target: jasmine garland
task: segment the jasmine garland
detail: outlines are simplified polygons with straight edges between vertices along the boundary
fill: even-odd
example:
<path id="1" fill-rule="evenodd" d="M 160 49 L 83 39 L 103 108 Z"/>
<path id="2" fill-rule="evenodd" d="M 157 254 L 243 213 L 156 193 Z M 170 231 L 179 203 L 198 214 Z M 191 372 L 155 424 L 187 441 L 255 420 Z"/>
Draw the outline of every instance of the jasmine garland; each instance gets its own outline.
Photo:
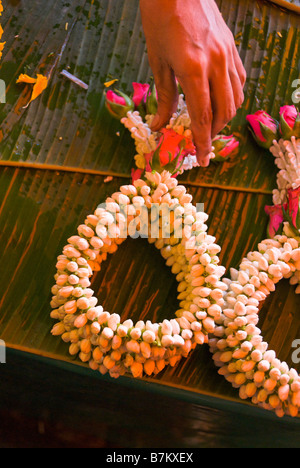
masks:
<path id="1" fill-rule="evenodd" d="M 222 250 L 215 242 L 215 238 L 207 234 L 207 226 L 205 222 L 208 217 L 204 212 L 197 212 L 192 202 L 192 198 L 170 173 L 164 172 L 147 173 L 145 180 L 140 179 L 129 185 L 120 187 L 120 191 L 113 194 L 106 201 L 107 209 L 100 208 L 86 218 L 85 223 L 78 227 L 78 235 L 72 236 L 57 261 L 56 283 L 52 288 L 51 317 L 57 321 L 52 330 L 52 335 L 58 335 L 69 344 L 70 355 L 77 355 L 81 361 L 88 362 L 90 367 L 104 374 L 108 372 L 114 378 L 129 372 L 135 377 L 159 373 L 167 364 L 174 366 L 182 357 L 186 357 L 195 346 L 208 342 L 208 334 L 213 333 L 216 319 L 221 316 L 223 302 L 223 293 L 227 286 L 220 280 L 226 269 L 219 265 L 218 253 Z M 125 205 L 132 222 L 135 218 L 135 210 L 130 216 L 131 208 L 138 203 L 151 209 L 152 204 L 168 204 L 170 208 L 175 207 L 169 227 L 169 235 L 164 238 L 160 235 L 156 238 L 148 237 L 148 241 L 158 249 L 178 281 L 178 296 L 180 308 L 172 319 L 165 319 L 160 323 L 145 322 L 141 320 L 135 323 L 130 319 L 123 321 L 119 315 L 105 311 L 98 301 L 90 287 L 92 274 L 99 269 L 109 253 L 113 254 L 127 237 L 122 235 L 125 220 L 122 210 Z M 182 229 L 182 216 L 184 212 L 184 225 Z"/>

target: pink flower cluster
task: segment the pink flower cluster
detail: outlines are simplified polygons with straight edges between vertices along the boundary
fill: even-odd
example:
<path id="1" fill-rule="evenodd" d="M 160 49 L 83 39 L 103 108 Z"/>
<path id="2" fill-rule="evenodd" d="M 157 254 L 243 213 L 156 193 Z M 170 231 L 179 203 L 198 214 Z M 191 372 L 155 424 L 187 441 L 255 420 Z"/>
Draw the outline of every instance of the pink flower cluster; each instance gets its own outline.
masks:
<path id="1" fill-rule="evenodd" d="M 175 177 L 184 170 L 184 159 L 188 156 L 195 156 L 196 150 L 192 140 L 192 133 L 190 129 L 181 124 L 173 126 L 171 123 L 155 135 L 155 142 L 156 146 L 151 145 L 153 149 L 149 152 L 145 151 L 143 155 L 145 162 L 143 169 L 140 168 L 132 169 L 132 181 L 143 178 L 146 172 L 167 170 Z M 119 91 L 108 90 L 105 97 L 106 107 L 111 115 L 123 122 L 128 116 L 138 114 L 142 121 L 148 121 L 150 117 L 155 115 L 157 111 L 157 95 L 155 85 L 133 82 L 133 95 L 130 97 Z M 232 135 L 228 136 L 224 135 L 217 135 L 212 142 L 213 146 L 214 162 L 222 162 L 235 155 L 239 146 L 239 141 Z M 152 132 L 148 126 L 146 131 Z"/>
<path id="2" fill-rule="evenodd" d="M 286 105 L 280 108 L 279 117 L 279 121 L 276 120 L 263 110 L 259 110 L 254 114 L 246 116 L 250 130 L 255 140 L 261 147 L 269 149 L 273 148 L 274 140 L 288 140 L 300 138 L 300 113 L 294 105 Z M 268 229 L 268 235 L 272 238 L 277 234 L 282 234 L 283 230 L 284 224 L 288 223 L 292 232 L 299 237 L 300 223 L 300 186 L 286 187 L 286 202 L 265 207 L 266 212 L 270 218 Z"/>
<path id="3" fill-rule="evenodd" d="M 118 90 L 114 91 L 108 90 L 105 95 L 105 104 L 107 109 L 111 115 L 119 120 L 127 115 L 127 112 L 137 110 L 143 114 L 156 112 L 157 105 L 155 87 L 151 88 L 149 84 L 133 82 L 132 84 L 133 90 L 133 95 L 130 96 Z"/>
<path id="4" fill-rule="evenodd" d="M 195 147 L 191 139 L 186 136 L 178 134 L 175 130 L 170 128 L 171 129 L 162 129 L 160 133 L 161 133 L 156 150 L 145 155 L 146 163 L 145 169 L 132 169 L 132 179 L 133 181 L 141 178 L 146 172 L 150 172 L 154 170 L 160 173 L 162 170 L 166 170 L 176 177 L 178 173 L 185 157 L 190 154 L 195 154 Z"/>
<path id="5" fill-rule="evenodd" d="M 265 212 L 270 218 L 268 228 L 268 233 L 271 239 L 277 234 L 282 234 L 284 222 L 289 222 L 292 229 L 295 228 L 297 232 L 300 228 L 300 187 L 294 189 L 288 189 L 287 194 L 288 203 L 274 205 L 265 207 Z"/>
<path id="6" fill-rule="evenodd" d="M 247 120 L 249 125 L 249 128 L 256 142 L 262 147 L 268 149 L 272 146 L 274 139 L 276 140 L 280 138 L 289 139 L 293 136 L 300 138 L 300 115 L 297 109 L 294 105 L 286 105 L 280 108 L 280 117 L 278 122 L 265 111 L 261 110 L 247 116 Z"/>

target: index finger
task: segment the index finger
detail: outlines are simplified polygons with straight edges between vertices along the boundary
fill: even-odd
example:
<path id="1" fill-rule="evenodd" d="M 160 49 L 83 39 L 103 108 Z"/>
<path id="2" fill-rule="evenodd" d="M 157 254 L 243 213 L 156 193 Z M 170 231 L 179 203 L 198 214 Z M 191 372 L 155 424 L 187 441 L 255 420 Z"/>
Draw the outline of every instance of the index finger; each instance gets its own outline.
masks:
<path id="1" fill-rule="evenodd" d="M 202 69 L 194 76 L 186 76 L 178 77 L 178 80 L 184 92 L 188 111 L 191 119 L 191 129 L 196 150 L 197 159 L 200 166 L 207 167 L 209 164 L 210 158 L 210 154 L 212 150 L 212 126 L 213 116 L 210 95 L 210 88 L 208 78 Z"/>

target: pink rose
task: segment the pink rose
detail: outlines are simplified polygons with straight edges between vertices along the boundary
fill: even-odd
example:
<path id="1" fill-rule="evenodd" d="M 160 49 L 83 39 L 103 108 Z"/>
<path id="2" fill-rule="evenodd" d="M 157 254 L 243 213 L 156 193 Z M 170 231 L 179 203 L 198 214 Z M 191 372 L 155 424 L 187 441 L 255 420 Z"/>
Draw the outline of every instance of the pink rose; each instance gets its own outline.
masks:
<path id="1" fill-rule="evenodd" d="M 291 218 L 293 226 L 297 228 L 298 229 L 300 229 L 300 185 L 298 188 L 294 189 L 289 189 L 288 192 L 288 211 L 289 215 Z"/>
<path id="2" fill-rule="evenodd" d="M 108 90 L 106 94 L 106 98 L 107 100 L 110 104 L 113 103 L 123 106 L 127 105 L 126 104 L 125 98 L 120 95 L 116 93 L 111 90 Z"/>
<path id="3" fill-rule="evenodd" d="M 258 110 L 255 114 L 248 115 L 246 118 L 249 124 L 249 128 L 255 140 L 261 147 L 269 149 L 272 145 L 274 139 L 277 139 L 278 135 L 278 131 L 279 123 L 274 119 L 266 112 L 262 110 Z"/>
<path id="4" fill-rule="evenodd" d="M 120 91 L 115 92 L 111 90 L 107 90 L 105 98 L 105 103 L 106 107 L 111 115 L 119 120 L 127 115 L 127 112 L 134 109 L 134 104 L 132 100 L 125 94 Z"/>
<path id="5" fill-rule="evenodd" d="M 134 91 L 132 99 L 136 107 L 139 111 L 142 116 L 144 116 L 147 114 L 156 114 L 157 110 L 157 95 L 156 88 L 154 82 L 151 88 L 149 84 L 145 84 L 133 82 L 132 84 Z"/>
<path id="6" fill-rule="evenodd" d="M 150 85 L 149 84 L 145 84 L 134 82 L 132 84 L 134 92 L 133 95 L 132 99 L 135 105 L 135 107 L 139 107 L 141 103 L 146 103 L 147 94 L 149 90 Z"/>
<path id="7" fill-rule="evenodd" d="M 280 205 L 267 206 L 265 207 L 265 211 L 267 215 L 269 215 L 270 219 L 268 227 L 268 234 L 270 238 L 273 238 L 276 234 L 280 228 L 282 226 L 285 219 L 284 216 L 283 207 L 285 211 L 287 207 L 287 204 L 282 205 L 278 204 Z"/>
<path id="8" fill-rule="evenodd" d="M 287 105 L 280 108 L 280 132 L 284 139 L 290 139 L 293 135 L 300 138 L 300 116 L 298 111 L 294 105 Z"/>
<path id="9" fill-rule="evenodd" d="M 217 135 L 213 140 L 212 144 L 214 148 L 214 151 L 215 157 L 212 161 L 216 162 L 220 161 L 224 161 L 235 154 L 236 154 L 239 146 L 239 141 L 232 135 L 228 136 L 222 135 Z"/>

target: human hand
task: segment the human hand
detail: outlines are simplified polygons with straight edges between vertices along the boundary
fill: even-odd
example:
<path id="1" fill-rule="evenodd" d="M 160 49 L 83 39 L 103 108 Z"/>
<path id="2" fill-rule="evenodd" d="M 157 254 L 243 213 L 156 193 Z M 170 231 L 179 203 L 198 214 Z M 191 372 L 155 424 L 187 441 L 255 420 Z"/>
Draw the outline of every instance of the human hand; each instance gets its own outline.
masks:
<path id="1" fill-rule="evenodd" d="M 153 73 L 158 96 L 158 110 L 152 125 L 152 131 L 158 131 L 168 123 L 172 115 L 177 110 L 178 96 L 177 79 L 185 95 L 188 110 L 191 120 L 191 125 L 198 163 L 202 166 L 208 166 L 213 139 L 228 123 L 236 114 L 238 108 L 242 105 L 244 99 L 243 88 L 247 77 L 235 45 L 233 36 L 223 19 L 221 14 L 214 0 L 140 0 L 140 7 L 144 32 L 147 44 L 149 63 Z"/>

